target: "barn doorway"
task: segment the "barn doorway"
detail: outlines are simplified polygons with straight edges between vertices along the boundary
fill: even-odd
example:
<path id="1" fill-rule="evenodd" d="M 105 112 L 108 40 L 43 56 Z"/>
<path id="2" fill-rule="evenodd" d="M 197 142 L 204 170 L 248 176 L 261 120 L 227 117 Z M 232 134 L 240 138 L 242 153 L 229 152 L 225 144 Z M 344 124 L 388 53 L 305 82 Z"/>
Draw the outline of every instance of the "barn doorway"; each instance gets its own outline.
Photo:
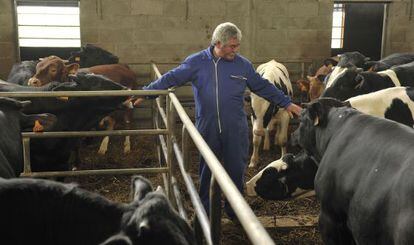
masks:
<path id="1" fill-rule="evenodd" d="M 383 28 L 385 8 L 385 3 L 338 3 L 340 2 L 334 4 L 334 14 L 331 52 L 332 56 L 346 52 L 354 51 L 358 51 L 373 60 L 377 60 L 381 59 L 382 42 L 383 34 Z M 341 22 L 342 27 L 338 26 Z M 341 20 L 337 18 L 343 18 Z"/>

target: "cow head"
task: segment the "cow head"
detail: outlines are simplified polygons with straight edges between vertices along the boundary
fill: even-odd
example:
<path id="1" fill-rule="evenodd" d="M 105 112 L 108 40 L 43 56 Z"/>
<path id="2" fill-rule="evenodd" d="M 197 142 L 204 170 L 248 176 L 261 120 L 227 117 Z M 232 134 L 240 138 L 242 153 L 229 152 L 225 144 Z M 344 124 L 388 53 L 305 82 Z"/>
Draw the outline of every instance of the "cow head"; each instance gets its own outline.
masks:
<path id="1" fill-rule="evenodd" d="M 352 65 L 358 67 L 364 67 L 366 62 L 367 62 L 371 59 L 369 57 L 365 57 L 364 55 L 359 52 L 355 51 L 356 52 L 347 52 L 340 55 L 339 61 L 337 65 L 341 67 L 346 67 L 350 65 Z"/>
<path id="2" fill-rule="evenodd" d="M 362 72 L 362 69 L 354 67 L 346 68 L 346 70 L 340 74 L 330 86 L 326 88 L 324 92 L 322 93 L 321 97 L 328 97 L 335 98 L 341 100 L 345 100 L 354 96 L 359 95 L 358 88 L 359 90 L 359 81 L 355 79 L 359 73 Z"/>
<path id="3" fill-rule="evenodd" d="M 109 64 L 116 64 L 119 62 L 119 58 L 111 53 L 99 47 L 95 46 L 91 44 L 87 44 L 83 47 L 82 47 L 80 51 L 72 52 L 70 57 L 69 60 L 70 63 L 78 63 L 82 69 L 83 68 L 86 67 L 90 67 L 98 65 Z"/>
<path id="4" fill-rule="evenodd" d="M 282 158 L 271 163 L 263 170 L 246 183 L 247 189 L 247 194 L 250 196 L 254 196 L 257 194 L 261 197 L 268 200 L 282 200 L 291 196 L 291 194 L 295 191 L 297 187 L 304 189 L 313 189 L 313 182 L 317 169 L 316 163 L 303 151 L 296 156 L 289 154 L 284 155 Z"/>
<path id="5" fill-rule="evenodd" d="M 64 60 L 56 56 L 49 56 L 40 61 L 36 66 L 36 73 L 33 77 L 29 79 L 28 84 L 30 86 L 34 86 L 38 87 L 49 83 L 53 81 L 62 82 L 68 82 L 68 74 L 75 74 L 79 68 L 79 65 L 75 63 L 68 65 L 65 64 Z"/>
<path id="6" fill-rule="evenodd" d="M 152 191 L 152 187 L 148 180 L 140 176 L 133 176 L 132 190 L 134 194 L 134 200 L 131 204 L 131 208 L 129 212 L 124 213 L 121 226 L 121 231 L 105 241 L 102 245 L 107 245 L 122 244 L 127 245 L 150 244 L 163 244 L 180 245 L 178 244 L 188 245 L 195 244 L 195 239 L 192 231 L 190 227 L 179 215 L 172 207 L 162 190 Z"/>
<path id="7" fill-rule="evenodd" d="M 301 113 L 299 126 L 296 130 L 292 135 L 292 141 L 297 143 L 297 144 L 317 158 L 321 156 L 316 155 L 318 152 L 317 148 L 316 131 L 317 128 L 325 128 L 327 124 L 328 120 L 328 115 L 331 108 L 336 107 L 340 107 L 347 106 L 347 104 L 338 100 L 331 98 L 320 98 L 315 101 L 308 104 L 304 105 L 305 109 Z"/>
<path id="8" fill-rule="evenodd" d="M 323 82 L 325 78 L 325 75 L 321 75 L 323 74 L 316 76 L 307 76 L 307 78 L 309 81 L 309 97 L 310 101 L 312 101 L 320 97 L 324 90 L 325 86 Z"/>

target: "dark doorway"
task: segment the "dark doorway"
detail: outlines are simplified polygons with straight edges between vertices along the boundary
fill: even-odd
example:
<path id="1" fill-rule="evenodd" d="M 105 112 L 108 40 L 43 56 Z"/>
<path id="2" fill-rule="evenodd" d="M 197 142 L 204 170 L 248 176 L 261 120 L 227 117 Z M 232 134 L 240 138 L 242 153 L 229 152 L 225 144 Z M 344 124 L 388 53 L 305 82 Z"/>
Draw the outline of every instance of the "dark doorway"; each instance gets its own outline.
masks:
<path id="1" fill-rule="evenodd" d="M 383 29 L 384 7 L 384 3 L 346 3 L 344 7 L 345 15 L 343 41 L 343 47 L 339 49 L 332 49 L 332 55 L 336 55 L 342 53 L 352 51 L 358 51 L 374 60 L 379 60 L 381 57 L 382 35 Z"/>
<path id="2" fill-rule="evenodd" d="M 37 60 L 40 58 L 46 57 L 52 55 L 58 56 L 59 57 L 63 59 L 68 59 L 70 56 L 72 51 L 78 51 L 81 49 L 75 47 L 69 48 L 47 47 L 20 47 L 20 56 L 22 61 L 27 60 Z"/>

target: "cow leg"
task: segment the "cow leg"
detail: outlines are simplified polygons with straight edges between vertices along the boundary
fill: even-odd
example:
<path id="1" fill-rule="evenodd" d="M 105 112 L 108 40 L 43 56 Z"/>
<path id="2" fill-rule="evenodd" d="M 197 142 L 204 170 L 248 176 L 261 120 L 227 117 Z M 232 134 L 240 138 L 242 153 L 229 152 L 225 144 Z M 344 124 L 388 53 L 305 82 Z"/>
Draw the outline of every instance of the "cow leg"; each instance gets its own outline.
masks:
<path id="1" fill-rule="evenodd" d="M 108 116 L 101 120 L 100 124 L 101 128 L 104 124 L 105 126 L 105 130 L 113 130 L 115 125 L 115 121 L 112 117 Z M 102 155 L 105 155 L 108 149 L 109 140 L 109 136 L 105 136 L 101 143 L 98 153 Z"/>
<path id="2" fill-rule="evenodd" d="M 250 168 L 254 167 L 256 166 L 259 159 L 259 147 L 261 142 L 262 136 L 256 135 L 253 132 L 253 150 L 249 165 L 247 166 Z"/>
<path id="3" fill-rule="evenodd" d="M 344 245 L 355 244 L 354 240 L 351 233 L 347 227 L 346 221 L 341 219 L 338 215 L 332 214 L 328 212 L 321 207 L 321 211 L 319 217 L 319 228 L 323 242 L 327 245 Z"/>
<path id="4" fill-rule="evenodd" d="M 127 109 L 124 115 L 124 121 L 127 129 L 130 129 L 130 125 L 131 123 L 133 110 L 131 109 Z M 128 134 L 126 137 L 125 135 L 124 146 L 124 153 L 126 154 L 130 153 L 131 149 L 130 137 Z"/>
<path id="5" fill-rule="evenodd" d="M 263 150 L 269 150 L 270 148 L 270 132 L 274 130 L 275 126 L 275 125 L 277 122 L 275 118 L 272 118 L 268 124 L 267 128 L 265 130 Z"/>
<path id="6" fill-rule="evenodd" d="M 289 125 L 290 117 L 288 112 L 284 110 L 280 110 L 276 115 L 276 126 L 275 141 L 275 145 L 277 145 L 281 147 L 281 156 L 285 155 L 287 151 L 286 149 L 286 145 L 288 137 L 288 129 Z"/>

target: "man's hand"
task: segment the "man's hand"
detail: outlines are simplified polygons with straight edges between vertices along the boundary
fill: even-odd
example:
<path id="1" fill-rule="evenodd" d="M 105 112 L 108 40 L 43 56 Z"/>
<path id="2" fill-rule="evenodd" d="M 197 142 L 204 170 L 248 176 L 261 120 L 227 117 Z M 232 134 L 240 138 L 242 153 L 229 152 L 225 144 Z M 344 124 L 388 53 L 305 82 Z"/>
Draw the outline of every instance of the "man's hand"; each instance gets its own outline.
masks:
<path id="1" fill-rule="evenodd" d="M 292 113 L 298 116 L 300 116 L 300 114 L 302 110 L 303 109 L 299 106 L 293 103 L 290 104 L 285 108 L 287 111 Z"/>
<path id="2" fill-rule="evenodd" d="M 134 107 L 136 107 L 140 105 L 145 99 L 143 98 L 137 98 L 134 103 Z"/>

